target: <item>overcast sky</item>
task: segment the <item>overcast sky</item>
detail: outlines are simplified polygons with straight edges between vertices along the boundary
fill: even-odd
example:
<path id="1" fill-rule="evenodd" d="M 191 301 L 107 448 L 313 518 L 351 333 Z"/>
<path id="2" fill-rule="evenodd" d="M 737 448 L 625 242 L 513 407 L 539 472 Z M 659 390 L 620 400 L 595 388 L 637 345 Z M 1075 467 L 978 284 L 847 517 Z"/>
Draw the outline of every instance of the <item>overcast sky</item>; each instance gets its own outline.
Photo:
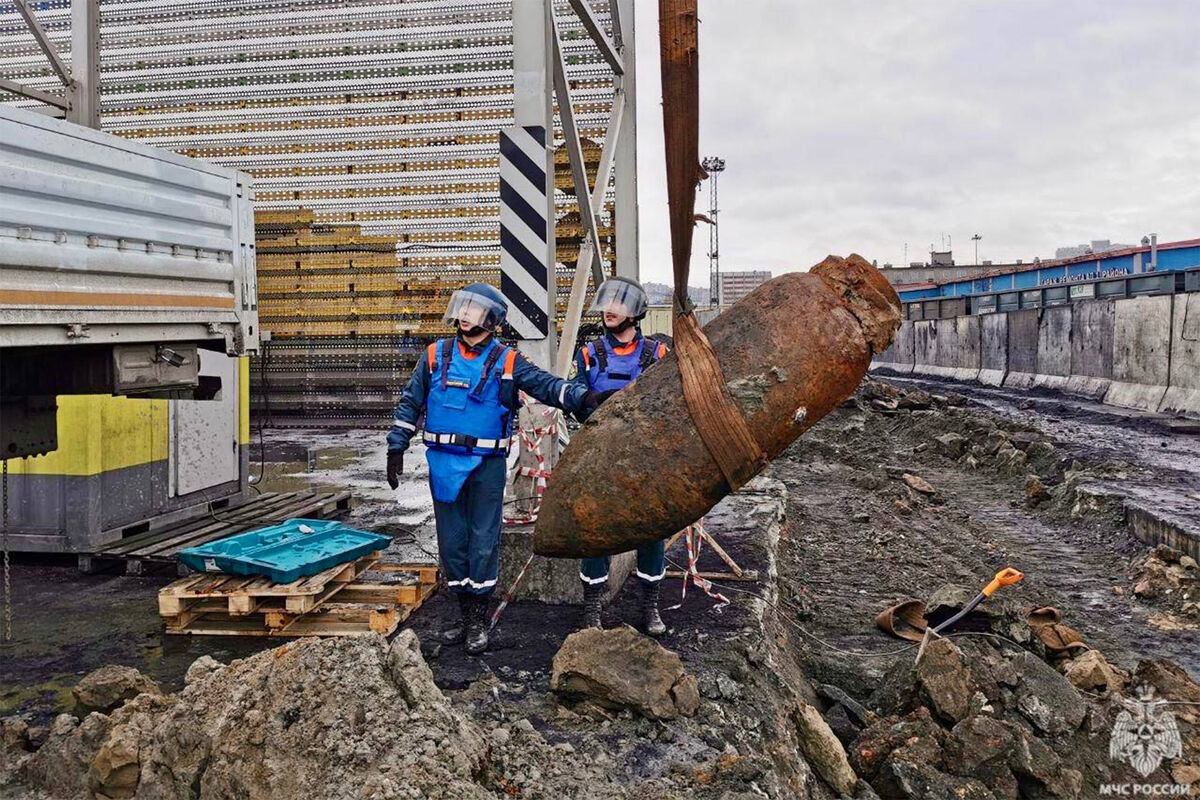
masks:
<path id="1" fill-rule="evenodd" d="M 907 241 L 909 261 L 922 260 L 949 235 L 959 263 L 973 263 L 972 234 L 980 233 L 979 258 L 1000 262 L 1053 256 L 1054 248 L 1103 238 L 1132 243 L 1154 230 L 1163 242 L 1200 236 L 1200 0 L 700 0 L 701 154 L 724 156 L 728 169 L 720 176 L 722 269 L 769 269 L 777 273 L 809 267 L 831 252 L 900 264 Z M 670 282 L 670 262 L 664 175 L 656 0 L 638 3 L 639 180 L 642 278 Z M 707 228 L 698 226 L 690 284 L 707 286 Z M 706 184 L 697 199 L 697 211 L 707 208 Z"/>

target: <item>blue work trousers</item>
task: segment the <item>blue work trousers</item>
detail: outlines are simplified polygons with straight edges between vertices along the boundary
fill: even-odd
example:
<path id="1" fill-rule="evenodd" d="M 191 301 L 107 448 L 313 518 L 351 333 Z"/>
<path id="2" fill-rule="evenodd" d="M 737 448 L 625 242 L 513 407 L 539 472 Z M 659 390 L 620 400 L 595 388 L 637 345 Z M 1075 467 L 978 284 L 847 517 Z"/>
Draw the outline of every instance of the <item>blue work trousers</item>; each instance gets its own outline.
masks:
<path id="1" fill-rule="evenodd" d="M 499 568 L 500 538 L 506 477 L 506 459 L 498 456 L 486 458 L 467 478 L 454 502 L 447 503 L 434 500 L 434 511 L 440 559 L 451 593 L 489 595 L 495 590 Z"/>
<path id="2" fill-rule="evenodd" d="M 645 582 L 658 582 L 665 576 L 664 541 L 660 540 L 638 546 L 637 551 L 637 578 Z M 580 578 L 585 584 L 599 584 L 608 581 L 610 560 L 610 556 L 599 556 L 581 559 Z"/>

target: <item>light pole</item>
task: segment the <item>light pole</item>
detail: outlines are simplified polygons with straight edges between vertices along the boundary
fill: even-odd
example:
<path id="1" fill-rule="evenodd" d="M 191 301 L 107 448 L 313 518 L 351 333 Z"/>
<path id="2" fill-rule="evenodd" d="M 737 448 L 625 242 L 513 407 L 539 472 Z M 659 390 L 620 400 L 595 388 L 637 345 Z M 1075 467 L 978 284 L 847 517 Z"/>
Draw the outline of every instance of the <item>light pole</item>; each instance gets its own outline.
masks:
<path id="1" fill-rule="evenodd" d="M 979 259 L 978 252 L 979 242 L 983 237 L 977 233 L 971 238 L 975 245 L 975 264 L 977 267 L 979 263 Z"/>
<path id="2" fill-rule="evenodd" d="M 701 165 L 708 174 L 710 181 L 710 246 L 708 255 L 710 262 L 710 293 L 709 300 L 711 306 L 720 306 L 719 248 L 718 203 L 718 175 L 725 170 L 726 164 L 724 159 L 719 157 L 707 157 L 702 160 Z"/>

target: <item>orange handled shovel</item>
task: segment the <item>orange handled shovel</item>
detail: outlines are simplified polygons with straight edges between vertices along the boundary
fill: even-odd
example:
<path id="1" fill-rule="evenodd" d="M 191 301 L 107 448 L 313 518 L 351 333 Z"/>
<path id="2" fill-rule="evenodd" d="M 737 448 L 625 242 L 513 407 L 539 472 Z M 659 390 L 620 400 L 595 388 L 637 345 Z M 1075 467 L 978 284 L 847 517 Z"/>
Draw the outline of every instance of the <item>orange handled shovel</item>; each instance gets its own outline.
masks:
<path id="1" fill-rule="evenodd" d="M 1021 581 L 1025 575 L 1014 568 L 1006 568 L 996 573 L 991 581 L 984 587 L 980 593 L 958 612 L 935 627 L 927 629 L 918 652 L 917 659 L 919 661 L 929 640 L 961 619 L 972 611 L 982 602 L 991 596 L 1002 587 L 1014 584 Z"/>

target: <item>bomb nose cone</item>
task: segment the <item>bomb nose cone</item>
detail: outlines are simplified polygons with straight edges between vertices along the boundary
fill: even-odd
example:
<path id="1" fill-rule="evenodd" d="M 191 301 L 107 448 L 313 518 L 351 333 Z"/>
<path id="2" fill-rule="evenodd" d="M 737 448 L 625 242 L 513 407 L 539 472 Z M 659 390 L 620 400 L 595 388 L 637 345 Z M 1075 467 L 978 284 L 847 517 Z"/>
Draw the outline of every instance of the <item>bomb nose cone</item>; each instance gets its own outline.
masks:
<path id="1" fill-rule="evenodd" d="M 762 451 L 771 460 L 854 391 L 869 367 L 872 356 L 888 348 L 902 319 L 899 297 L 883 276 L 859 255 L 843 259 L 831 255 L 809 273 L 787 273 L 768 282 L 725 311 L 704 329 L 721 365 L 728 390 Z M 666 537 L 699 519 L 731 490 L 696 429 L 685 404 L 676 353 L 671 353 L 628 387 L 612 397 L 575 436 L 551 475 L 535 527 L 534 552 L 553 557 L 579 557 L 623 552 Z"/>

